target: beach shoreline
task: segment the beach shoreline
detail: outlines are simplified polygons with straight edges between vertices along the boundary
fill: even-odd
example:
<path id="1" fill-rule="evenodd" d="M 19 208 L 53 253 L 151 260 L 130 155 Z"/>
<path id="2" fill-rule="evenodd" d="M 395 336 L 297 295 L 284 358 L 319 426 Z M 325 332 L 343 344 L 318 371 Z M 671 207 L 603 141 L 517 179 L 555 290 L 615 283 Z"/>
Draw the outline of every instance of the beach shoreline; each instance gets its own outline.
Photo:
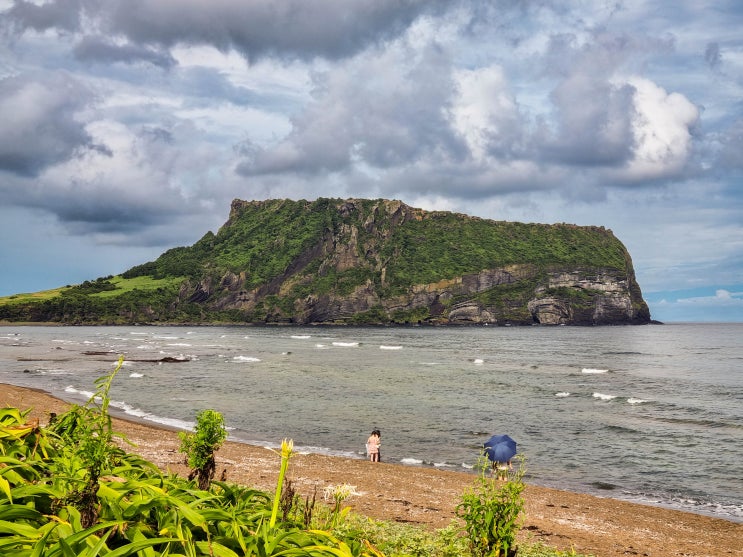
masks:
<path id="1" fill-rule="evenodd" d="M 685 556 L 742 556 L 743 524 L 705 515 L 532 485 L 525 489 L 525 521 L 519 537 L 523 541 L 540 542 L 565 550 L 573 548 L 580 553 L 601 556 L 642 555 L 666 557 Z M 320 498 L 326 486 L 345 484 L 354 485 L 358 494 L 346 502 L 355 511 L 373 518 L 407 523 L 430 529 L 447 527 L 456 518 L 454 510 L 462 493 L 474 483 L 473 475 L 464 471 L 452 471 L 384 462 L 376 464 L 360 459 L 301 453 L 292 457 L 288 475 L 298 493 L 311 496 L 316 489 Z M 176 428 L 136 419 L 114 417 L 114 429 L 136 445 L 127 447 L 170 473 L 187 474 Z M 227 480 L 272 492 L 278 475 L 279 457 L 271 449 L 229 440 L 217 453 L 217 474 L 225 473 Z M 0 406 L 11 406 L 31 410 L 30 417 L 46 425 L 50 412 L 63 413 L 71 404 L 40 390 L 1 384 L 0 389 Z"/>

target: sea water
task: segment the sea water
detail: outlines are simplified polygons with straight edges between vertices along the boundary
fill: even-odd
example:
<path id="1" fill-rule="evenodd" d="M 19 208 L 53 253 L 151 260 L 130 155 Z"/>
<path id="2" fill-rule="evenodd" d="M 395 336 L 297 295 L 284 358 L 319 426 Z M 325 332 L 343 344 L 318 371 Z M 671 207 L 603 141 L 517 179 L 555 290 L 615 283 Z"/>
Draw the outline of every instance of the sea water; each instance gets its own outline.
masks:
<path id="1" fill-rule="evenodd" d="M 120 353 L 127 358 L 111 389 L 114 408 L 133 417 L 182 428 L 192 428 L 197 411 L 211 407 L 224 415 L 232 440 L 276 447 L 282 438 L 292 438 L 300 451 L 364 458 L 364 442 L 373 428 L 382 429 L 382 461 L 472 472 L 484 441 L 494 433 L 507 433 L 518 442 L 518 451 L 525 456 L 529 483 L 693 511 L 743 523 L 743 324 L 672 324 L 630 327 L 456 327 L 363 328 L 341 327 L 0 327 L 0 382 L 40 389 L 72 402 L 84 402 L 93 394 L 95 378 L 112 371 Z"/>

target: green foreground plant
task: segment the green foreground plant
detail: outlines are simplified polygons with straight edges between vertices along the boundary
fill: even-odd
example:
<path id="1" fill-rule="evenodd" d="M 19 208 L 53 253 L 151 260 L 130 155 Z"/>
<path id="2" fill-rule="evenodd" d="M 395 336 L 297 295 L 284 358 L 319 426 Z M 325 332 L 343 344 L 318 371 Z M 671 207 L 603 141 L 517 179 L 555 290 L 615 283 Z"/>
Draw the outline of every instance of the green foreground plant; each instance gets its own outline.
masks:
<path id="1" fill-rule="evenodd" d="M 516 537 L 521 525 L 521 516 L 524 506 L 523 491 L 525 487 L 522 479 L 525 473 L 524 460 L 520 459 L 516 471 L 510 471 L 505 481 L 494 477 L 488 477 L 487 466 L 481 459 L 479 476 L 473 487 L 462 495 L 461 501 L 457 508 L 457 514 L 464 522 L 472 554 L 478 557 L 505 556 L 515 553 Z"/>
<path id="2" fill-rule="evenodd" d="M 60 478 L 67 482 L 70 492 L 65 498 L 59 500 L 59 505 L 70 501 L 80 513 L 81 524 L 85 528 L 91 527 L 97 520 L 99 509 L 98 494 L 98 483 L 101 475 L 121 461 L 124 452 L 112 442 L 114 435 L 111 418 L 108 412 L 110 388 L 113 380 L 123 365 L 123 356 L 121 356 L 112 372 L 95 380 L 96 390 L 84 406 L 73 405 L 69 411 L 50 425 L 50 431 L 58 436 L 62 442 L 61 447 L 66 457 L 61 462 L 65 463 Z"/>
<path id="3" fill-rule="evenodd" d="M 188 432 L 180 432 L 181 446 L 179 450 L 187 455 L 188 464 L 192 469 L 189 479 L 197 476 L 199 488 L 203 490 L 208 490 L 216 470 L 216 465 L 214 453 L 220 448 L 227 435 L 222 414 L 216 411 L 208 409 L 197 413 L 197 422 L 194 433 Z"/>

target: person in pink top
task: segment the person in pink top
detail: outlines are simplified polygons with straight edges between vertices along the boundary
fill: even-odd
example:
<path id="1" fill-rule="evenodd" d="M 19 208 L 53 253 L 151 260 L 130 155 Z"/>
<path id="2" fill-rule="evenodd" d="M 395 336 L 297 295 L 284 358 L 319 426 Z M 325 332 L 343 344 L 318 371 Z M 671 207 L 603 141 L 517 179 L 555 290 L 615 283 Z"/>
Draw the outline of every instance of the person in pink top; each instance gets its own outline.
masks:
<path id="1" fill-rule="evenodd" d="M 367 440 L 366 445 L 367 454 L 372 462 L 380 462 L 380 456 L 381 434 L 379 430 L 375 428 Z"/>

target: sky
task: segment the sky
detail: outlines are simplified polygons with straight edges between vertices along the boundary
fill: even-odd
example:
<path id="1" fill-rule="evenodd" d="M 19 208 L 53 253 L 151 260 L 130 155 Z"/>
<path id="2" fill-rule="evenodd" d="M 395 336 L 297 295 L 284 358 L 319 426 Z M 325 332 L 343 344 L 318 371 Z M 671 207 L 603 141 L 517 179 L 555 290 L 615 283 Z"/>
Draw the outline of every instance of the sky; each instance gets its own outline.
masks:
<path id="1" fill-rule="evenodd" d="M 232 199 L 396 198 L 416 208 L 459 212 L 496 220 L 605 226 L 627 246 L 652 318 L 662 321 L 743 321 L 743 3 L 738 0 L 553 0 L 47 0 L 0 0 L 0 296 L 48 289 L 115 274 L 155 258 L 168 248 L 189 245 L 226 222 Z"/>

